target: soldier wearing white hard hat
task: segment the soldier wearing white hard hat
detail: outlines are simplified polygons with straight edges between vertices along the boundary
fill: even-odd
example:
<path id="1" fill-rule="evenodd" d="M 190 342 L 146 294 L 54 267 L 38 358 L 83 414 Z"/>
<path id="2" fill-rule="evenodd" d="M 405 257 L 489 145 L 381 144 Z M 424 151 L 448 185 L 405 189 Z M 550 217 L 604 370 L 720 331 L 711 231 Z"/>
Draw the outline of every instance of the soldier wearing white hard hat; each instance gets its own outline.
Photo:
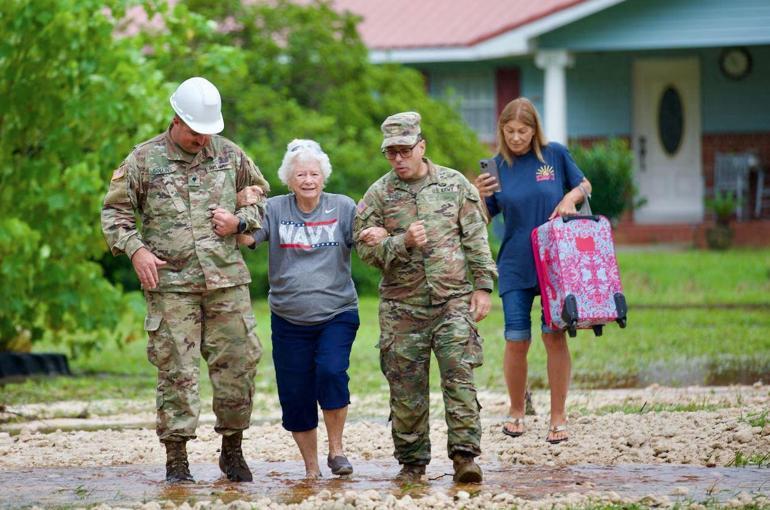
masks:
<path id="1" fill-rule="evenodd" d="M 221 97 L 216 87 L 203 77 L 193 77 L 181 83 L 169 100 L 175 114 L 167 131 L 137 146 L 113 173 L 102 211 L 102 229 L 113 255 L 126 254 L 130 259 L 145 292 L 148 312 L 143 325 L 148 334 L 148 360 L 158 368 L 156 432 L 166 449 L 166 480 L 172 483 L 192 482 L 185 442 L 195 438 L 199 411 L 199 363 L 202 355 L 207 362 L 213 390 L 213 408 L 216 418 L 215 430 L 223 436 L 219 466 L 230 481 L 252 481 L 252 475 L 241 451 L 242 433 L 250 424 L 256 367 L 262 353 L 248 290 L 250 275 L 236 244 L 235 235 L 260 229 L 263 203 L 238 207 L 235 194 L 248 186 L 258 186 L 266 193 L 270 187 L 249 157 L 234 143 L 216 134 L 225 128 L 221 113 Z"/>
<path id="2" fill-rule="evenodd" d="M 211 82 L 201 77 L 192 77 L 180 84 L 170 99 L 172 108 L 184 123 L 197 133 L 210 135 L 220 133 L 225 127 L 221 113 L 221 98 L 218 90 Z"/>

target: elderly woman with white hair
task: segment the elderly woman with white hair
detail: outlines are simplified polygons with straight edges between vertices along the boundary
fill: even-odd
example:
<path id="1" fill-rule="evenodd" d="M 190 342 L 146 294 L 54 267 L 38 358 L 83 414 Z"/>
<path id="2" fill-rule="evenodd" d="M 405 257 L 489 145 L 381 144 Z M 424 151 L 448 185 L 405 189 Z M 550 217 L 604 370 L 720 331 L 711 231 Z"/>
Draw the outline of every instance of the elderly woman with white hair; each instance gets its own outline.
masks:
<path id="1" fill-rule="evenodd" d="M 327 464 L 334 475 L 347 475 L 354 471 L 343 450 L 342 437 L 350 397 L 347 372 L 352 345 L 359 325 L 358 300 L 351 274 L 352 229 L 356 203 L 347 196 L 323 192 L 324 185 L 332 171 L 329 159 L 317 142 L 310 140 L 293 140 L 289 145 L 277 175 L 292 193 L 268 198 L 263 226 L 252 235 L 239 235 L 239 242 L 253 247 L 266 240 L 269 244 L 269 303 L 271 311 L 272 350 L 284 428 L 291 431 L 303 458 L 308 479 L 321 476 L 317 455 L 318 404 L 322 410 L 328 436 L 329 450 Z M 250 200 L 245 195 L 238 198 L 241 202 Z"/>

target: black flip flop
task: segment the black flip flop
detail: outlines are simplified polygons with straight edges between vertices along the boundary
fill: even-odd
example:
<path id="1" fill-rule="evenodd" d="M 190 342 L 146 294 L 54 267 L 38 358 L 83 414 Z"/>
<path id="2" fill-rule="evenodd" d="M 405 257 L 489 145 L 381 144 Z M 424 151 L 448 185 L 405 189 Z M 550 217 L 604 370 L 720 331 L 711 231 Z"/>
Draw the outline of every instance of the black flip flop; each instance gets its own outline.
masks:
<path id="1" fill-rule="evenodd" d="M 502 426 L 502 430 L 503 434 L 507 435 L 507 436 L 515 438 L 520 436 L 524 434 L 524 418 L 509 418 Z M 509 422 L 516 426 L 521 425 L 523 430 L 520 432 L 513 432 L 509 430 L 506 426 Z"/>

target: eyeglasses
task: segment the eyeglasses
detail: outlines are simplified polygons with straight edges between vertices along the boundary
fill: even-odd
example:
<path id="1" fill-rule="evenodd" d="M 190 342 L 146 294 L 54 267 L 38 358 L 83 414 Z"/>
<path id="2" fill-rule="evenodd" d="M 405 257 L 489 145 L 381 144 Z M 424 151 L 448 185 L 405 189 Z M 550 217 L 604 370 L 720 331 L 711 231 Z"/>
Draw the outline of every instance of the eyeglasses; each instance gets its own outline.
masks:
<path id="1" fill-rule="evenodd" d="M 419 144 L 421 140 L 418 140 L 416 143 L 409 147 L 399 149 L 395 149 L 391 148 L 383 149 L 382 152 L 388 160 L 395 160 L 397 155 L 399 155 L 404 159 L 411 157 L 414 148 Z"/>
<path id="2" fill-rule="evenodd" d="M 301 150 L 312 152 L 316 154 L 322 154 L 323 152 L 320 147 L 317 143 L 309 140 L 302 140 L 297 143 L 289 148 L 287 151 L 293 153 Z"/>

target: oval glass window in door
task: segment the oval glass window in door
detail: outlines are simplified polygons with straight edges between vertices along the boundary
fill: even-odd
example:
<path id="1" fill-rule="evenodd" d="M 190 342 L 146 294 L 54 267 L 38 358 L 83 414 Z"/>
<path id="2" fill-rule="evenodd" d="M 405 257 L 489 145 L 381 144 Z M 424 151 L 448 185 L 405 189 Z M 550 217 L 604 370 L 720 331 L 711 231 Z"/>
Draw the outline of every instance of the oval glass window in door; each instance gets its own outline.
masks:
<path id="1" fill-rule="evenodd" d="M 684 126 L 684 115 L 681 97 L 678 91 L 672 85 L 665 88 L 661 97 L 658 110 L 658 131 L 661 144 L 668 155 L 673 156 L 678 150 L 682 142 Z"/>

